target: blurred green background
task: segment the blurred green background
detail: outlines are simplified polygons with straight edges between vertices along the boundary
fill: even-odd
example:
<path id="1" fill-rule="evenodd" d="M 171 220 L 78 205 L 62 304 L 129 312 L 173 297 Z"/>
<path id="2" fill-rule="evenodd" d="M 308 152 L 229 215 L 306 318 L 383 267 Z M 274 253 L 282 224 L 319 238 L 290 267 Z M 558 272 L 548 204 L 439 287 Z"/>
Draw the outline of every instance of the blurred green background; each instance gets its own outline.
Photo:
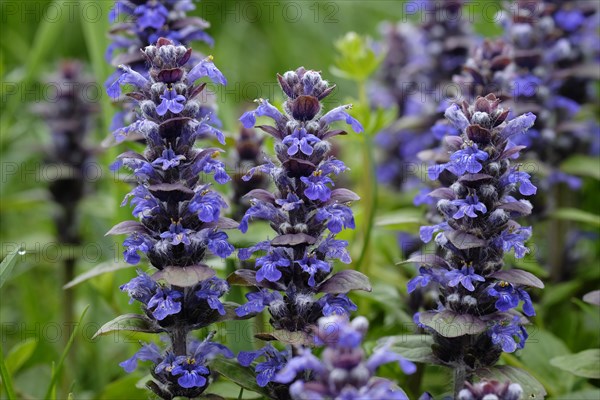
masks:
<path id="1" fill-rule="evenodd" d="M 118 150 L 101 148 L 100 142 L 109 135 L 109 123 L 116 110 L 100 87 L 113 68 L 104 61 L 111 1 L 1 1 L 0 39 L 1 110 L 0 145 L 2 170 L 0 215 L 1 257 L 20 246 L 27 250 L 25 255 L 17 255 L 13 271 L 0 292 L 2 350 L 19 398 L 43 398 L 73 327 L 64 321 L 61 259 L 69 254 L 78 255 L 77 274 L 82 274 L 99 265 L 116 265 L 121 256 L 120 238 L 103 237 L 115 222 L 129 218 L 129 208 L 119 209 L 119 204 L 129 187 L 106 170 Z M 199 2 L 191 15 L 200 16 L 212 23 L 207 31 L 215 40 L 214 49 L 196 42 L 192 47 L 215 58 L 215 62 L 230 82 L 226 88 L 216 90 L 216 101 L 230 146 L 240 127 L 238 119 L 256 97 L 279 99 L 275 75 L 300 66 L 322 71 L 324 77 L 339 86 L 328 102 L 337 105 L 357 96 L 353 82 L 335 78 L 330 71 L 336 60 L 335 41 L 350 31 L 379 40 L 378 27 L 383 21 L 411 20 L 403 12 L 403 2 L 390 0 L 294 1 L 226 1 L 210 0 Z M 44 150 L 51 138 L 47 126 L 31 112 L 33 106 L 46 100 L 44 80 L 64 57 L 84 60 L 99 84 L 97 102 L 101 110 L 91 142 L 98 144 L 97 162 L 102 175 L 92 178 L 95 188 L 80 206 L 80 225 L 84 239 L 82 246 L 66 247 L 56 243 L 52 217 L 57 211 L 45 188 L 53 176 L 41 167 Z M 57 379 L 56 398 L 65 398 L 71 391 L 76 399 L 121 399 L 146 398 L 148 393 L 137 384 L 145 377 L 141 371 L 127 376 L 116 364 L 132 355 L 138 339 L 150 340 L 150 336 L 111 336 L 90 340 L 94 332 L 105 322 L 124 312 L 137 312 L 137 306 L 127 304 L 127 298 L 117 287 L 134 275 L 133 267 L 94 277 L 76 286 L 75 314 L 79 316 L 86 306 L 90 307 Z M 549 358 L 598 346 L 600 324 L 597 309 L 573 298 L 593 289 L 598 277 L 598 243 L 586 242 L 580 251 L 590 268 L 583 268 L 577 279 L 554 286 L 533 296 L 541 304 L 528 346 L 520 357 L 509 355 L 503 361 L 526 368 L 556 395 L 590 388 L 582 380 L 549 365 Z M 403 222 L 375 230 L 369 274 L 374 285 L 373 294 L 353 296 L 372 324 L 371 338 L 411 331 L 412 317 L 404 311 L 406 282 L 414 272 L 410 268 L 394 266 L 403 257 L 395 229 L 418 230 L 422 212 L 412 207 L 411 193 L 393 193 L 382 189 L 377 218 L 392 215 Z M 361 187 L 360 137 L 340 139 L 344 160 L 352 169 L 349 187 Z M 248 325 L 233 323 L 222 326 L 218 334 L 236 351 L 252 345 L 249 334 L 239 335 Z M 497 26 L 481 18 L 482 8 L 497 9 L 498 2 L 486 1 L 470 7 L 476 32 L 486 37 L 499 34 Z M 443 393 L 450 375 L 440 368 L 428 367 L 421 389 Z M 397 367 L 387 366 L 381 373 L 398 380 L 411 394 L 419 391 L 419 382 L 402 377 Z M 597 207 L 598 181 L 586 182 L 586 191 L 593 194 L 582 207 L 592 211 Z M 521 262 L 525 268 L 543 277 L 547 274 L 537 262 L 535 251 Z M 237 399 L 237 387 L 220 380 L 216 392 Z M 360 227 L 364 212 L 359 203 L 354 207 Z M 352 241 L 358 234 L 345 232 L 343 238 Z M 584 222 L 582 227 L 597 231 L 597 225 Z M 351 250 L 355 258 L 360 249 L 357 242 Z M 209 263 L 224 270 L 226 266 L 213 260 Z M 233 240 L 245 240 L 234 233 Z"/>

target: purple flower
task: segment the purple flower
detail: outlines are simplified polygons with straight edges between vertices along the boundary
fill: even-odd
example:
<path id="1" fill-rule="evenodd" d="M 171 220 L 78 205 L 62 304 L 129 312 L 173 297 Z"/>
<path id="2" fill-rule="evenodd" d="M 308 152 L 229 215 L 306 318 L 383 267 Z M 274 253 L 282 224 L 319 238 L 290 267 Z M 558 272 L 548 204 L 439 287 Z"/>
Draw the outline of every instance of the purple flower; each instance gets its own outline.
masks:
<path id="1" fill-rule="evenodd" d="M 334 204 L 318 210 L 316 216 L 316 220 L 320 222 L 327 220 L 327 228 L 333 233 L 338 233 L 347 228 L 353 229 L 355 228 L 354 217 L 351 209 L 344 205 L 338 204 Z"/>
<path id="2" fill-rule="evenodd" d="M 392 351 L 389 344 L 385 344 L 374 352 L 368 360 L 366 365 L 373 374 L 379 366 L 392 362 L 397 362 L 400 367 L 405 374 L 413 374 L 416 370 L 416 365 L 410 361 L 406 360 L 405 358 L 398 354 Z"/>
<path id="3" fill-rule="evenodd" d="M 445 116 L 459 131 L 463 132 L 467 127 L 470 123 L 459 106 L 456 104 L 451 104 L 445 111 Z"/>
<path id="4" fill-rule="evenodd" d="M 300 129 L 296 129 L 291 135 L 287 136 L 283 139 L 282 143 L 288 146 L 287 154 L 291 156 L 297 154 L 299 150 L 306 155 L 310 156 L 313 152 L 312 144 L 319 142 L 321 140 L 312 134 L 308 134 L 304 128 Z"/>
<path id="5" fill-rule="evenodd" d="M 130 264 L 134 265 L 138 264 L 141 258 L 137 251 L 140 251 L 146 253 L 153 247 L 153 243 L 146 236 L 136 233 L 134 233 L 125 240 L 123 244 L 126 248 L 123 254 L 126 262 Z"/>
<path id="6" fill-rule="evenodd" d="M 222 208 L 227 208 L 226 204 L 219 194 L 210 190 L 202 190 L 194 195 L 193 199 L 188 203 L 188 210 L 198 214 L 198 218 L 203 222 L 211 222 L 218 221 L 220 214 Z"/>
<path id="7" fill-rule="evenodd" d="M 272 204 L 268 204 L 261 202 L 257 202 L 249 208 L 244 215 L 239 225 L 239 229 L 242 233 L 246 233 L 248 227 L 248 223 L 250 219 L 257 219 L 272 220 L 278 215 L 278 211 Z"/>
<path id="8" fill-rule="evenodd" d="M 140 30 L 143 30 L 147 28 L 151 28 L 158 29 L 162 28 L 166 21 L 168 17 L 168 10 L 161 4 L 157 2 L 155 3 L 148 2 L 144 5 L 140 5 L 136 7 L 134 12 L 137 18 L 137 24 Z"/>
<path id="9" fill-rule="evenodd" d="M 567 8 L 560 8 L 554 15 L 554 19 L 557 25 L 562 29 L 568 32 L 572 32 L 578 29 L 585 21 L 585 16 L 581 10 L 576 8 L 569 9 Z"/>
<path id="10" fill-rule="evenodd" d="M 526 291 L 520 288 L 517 288 L 512 284 L 502 281 L 490 287 L 487 292 L 490 296 L 497 297 L 498 299 L 495 304 L 496 308 L 500 311 L 505 312 L 518 306 L 519 302 L 523 300 L 523 310 L 526 316 L 535 316 L 535 311 L 529 295 Z"/>
<path id="11" fill-rule="evenodd" d="M 328 175 L 332 173 L 338 175 L 348 169 L 344 163 L 340 160 L 334 159 L 329 159 L 320 165 L 319 169 L 322 175 Z"/>
<path id="12" fill-rule="evenodd" d="M 276 198 L 275 203 L 280 206 L 282 210 L 287 211 L 292 211 L 298 209 L 304 202 L 297 195 L 293 193 L 289 193 L 285 199 L 277 199 Z"/>
<path id="13" fill-rule="evenodd" d="M 133 70 L 129 67 L 124 65 L 118 66 L 123 72 L 118 78 L 118 79 L 107 87 L 107 92 L 111 98 L 117 98 L 122 94 L 120 85 L 127 84 L 131 84 L 141 88 L 145 86 L 149 82 L 146 78 L 139 73 Z"/>
<path id="14" fill-rule="evenodd" d="M 412 293 L 418 287 L 425 287 L 432 281 L 437 281 L 437 275 L 433 273 L 432 268 L 421 266 L 419 269 L 419 275 L 409 281 L 407 285 L 408 293 Z"/>
<path id="15" fill-rule="evenodd" d="M 351 257 L 347 250 L 348 242 L 343 240 L 335 240 L 333 235 L 328 237 L 319 245 L 318 250 L 319 252 L 324 253 L 327 258 L 334 259 L 338 259 L 342 262 L 348 264 L 351 262 Z"/>
<path id="16" fill-rule="evenodd" d="M 430 226 L 424 226 L 420 227 L 420 237 L 423 242 L 427 243 L 431 241 L 435 232 L 443 231 L 449 228 L 448 223 L 444 222 L 442 222 L 442 223 Z"/>
<path id="17" fill-rule="evenodd" d="M 521 134 L 525 132 L 534 125 L 536 120 L 536 116 L 529 112 L 519 116 L 509 121 L 500 133 L 501 137 L 507 139 L 512 136 Z"/>
<path id="18" fill-rule="evenodd" d="M 159 97 L 163 100 L 156 109 L 157 115 L 164 116 L 169 110 L 174 114 L 179 114 L 184 109 L 184 105 L 180 103 L 187 101 L 183 95 L 178 94 L 174 89 L 165 89 L 165 93 Z"/>
<path id="19" fill-rule="evenodd" d="M 251 314 L 259 313 L 272 302 L 276 300 L 282 300 L 283 298 L 279 292 L 271 292 L 264 289 L 260 289 L 256 292 L 251 292 L 246 295 L 248 302 L 241 306 L 236 309 L 236 314 L 241 317 Z"/>
<path id="20" fill-rule="evenodd" d="M 162 287 L 157 290 L 155 294 L 148 303 L 148 309 L 151 309 L 153 317 L 160 321 L 171 315 L 179 313 L 182 307 L 181 300 L 183 296 L 181 292 L 164 287 Z"/>
<path id="21" fill-rule="evenodd" d="M 308 282 L 309 286 L 314 287 L 315 285 L 315 280 L 314 276 L 319 270 L 326 273 L 330 272 L 331 268 L 329 263 L 318 259 L 314 257 L 306 257 L 298 262 L 303 271 L 310 275 Z"/>
<path id="22" fill-rule="evenodd" d="M 531 236 L 531 227 L 518 227 L 520 228 L 509 227 L 501 232 L 499 236 L 494 239 L 494 244 L 497 246 L 502 248 L 504 252 L 508 252 L 513 249 L 517 258 L 522 258 L 530 251 L 524 244 Z"/>
<path id="23" fill-rule="evenodd" d="M 320 122 L 328 125 L 336 121 L 344 120 L 347 124 L 351 125 L 352 129 L 357 133 L 363 132 L 364 130 L 363 126 L 354 118 L 348 114 L 346 110 L 351 108 L 351 105 L 343 105 L 345 106 L 340 106 L 333 109 L 321 117 Z"/>
<path id="24" fill-rule="evenodd" d="M 205 366 L 196 362 L 196 360 L 187 356 L 178 356 L 173 364 L 172 370 L 170 371 L 172 376 L 178 376 L 177 382 L 180 387 L 185 388 L 204 387 L 207 382 L 207 378 L 210 374 L 209 369 Z"/>
<path id="25" fill-rule="evenodd" d="M 259 105 L 256 110 L 244 113 L 240 119 L 244 127 L 251 128 L 255 126 L 256 122 L 256 117 L 265 116 L 273 119 L 278 124 L 282 122 L 285 118 L 281 112 L 275 107 L 270 104 L 267 100 L 259 99 L 258 101 Z"/>
<path id="26" fill-rule="evenodd" d="M 261 387 L 265 387 L 270 382 L 274 381 L 275 376 L 285 365 L 291 355 L 288 350 L 282 351 L 278 351 L 270 344 L 268 344 L 262 348 L 256 351 L 249 352 L 241 351 L 238 355 L 238 362 L 243 366 L 248 367 L 256 359 L 260 357 L 264 357 L 265 361 L 258 363 L 255 368 L 257 384 Z"/>
<path id="27" fill-rule="evenodd" d="M 518 76 L 514 79 L 513 88 L 513 93 L 512 93 L 514 97 L 532 97 L 537 95 L 540 87 L 542 83 L 541 79 L 534 75 L 530 74 L 526 74 Z"/>
<path id="28" fill-rule="evenodd" d="M 229 286 L 227 282 L 216 277 L 214 277 L 200 283 L 198 288 L 194 292 L 196 297 L 202 300 L 206 300 L 210 308 L 218 311 L 220 315 L 225 315 L 225 310 L 223 305 L 219 299 L 222 296 L 229 290 Z"/>
<path id="29" fill-rule="evenodd" d="M 512 321 L 504 320 L 496 323 L 489 332 L 493 343 L 500 346 L 504 352 L 510 353 L 514 352 L 518 348 L 522 349 L 528 336 L 524 328 L 520 324 L 520 320 L 518 316 L 515 316 Z"/>
<path id="30" fill-rule="evenodd" d="M 222 258 L 226 258 L 234 252 L 235 248 L 228 241 L 228 235 L 224 232 L 210 229 L 205 237 L 207 241 L 207 246 L 210 251 L 214 254 Z"/>
<path id="31" fill-rule="evenodd" d="M 513 169 L 510 173 L 503 177 L 502 182 L 504 185 L 511 184 L 519 184 L 519 192 L 523 195 L 527 196 L 536 194 L 537 190 L 536 186 L 531 183 L 529 174 L 525 172 L 519 171 Z"/>
<path id="32" fill-rule="evenodd" d="M 329 316 L 333 315 L 344 316 L 349 316 L 351 312 L 356 311 L 358 307 L 344 294 L 332 295 L 334 294 L 327 294 L 318 300 L 323 309 L 323 316 Z"/>
<path id="33" fill-rule="evenodd" d="M 325 367 L 318 358 L 311 353 L 310 349 L 306 348 L 300 348 L 298 351 L 298 355 L 292 358 L 276 375 L 273 381 L 281 383 L 289 383 L 295 378 L 298 373 L 309 370 L 318 375 L 324 371 Z"/>
<path id="34" fill-rule="evenodd" d="M 177 154 L 170 148 L 162 151 L 162 157 L 155 159 L 152 163 L 152 165 L 159 166 L 165 171 L 172 168 L 179 166 L 180 162 L 185 159 L 185 155 Z"/>
<path id="35" fill-rule="evenodd" d="M 489 155 L 485 151 L 479 150 L 477 144 L 473 144 L 473 145 L 457 151 L 450 157 L 451 161 L 446 169 L 448 169 L 457 176 L 463 175 L 466 172 L 473 173 L 477 173 L 482 170 L 482 166 L 480 162 L 488 159 Z M 431 178 L 436 180 L 437 178 Z"/>
<path id="36" fill-rule="evenodd" d="M 306 185 L 306 189 L 304 191 L 305 196 L 313 201 L 318 200 L 325 202 L 329 200 L 331 192 L 331 189 L 326 185 L 330 184 L 333 185 L 333 181 L 328 177 L 319 173 L 314 173 L 307 177 L 301 177 L 301 181 Z"/>
<path id="37" fill-rule="evenodd" d="M 485 282 L 485 278 L 480 275 L 476 274 L 473 267 L 464 265 L 460 270 L 452 270 L 445 272 L 445 277 L 448 281 L 447 285 L 450 287 L 455 287 L 460 284 L 466 289 L 471 292 L 475 290 L 475 288 L 472 282 L 475 281 L 481 282 Z"/>
<path id="38" fill-rule="evenodd" d="M 291 264 L 290 260 L 283 255 L 281 251 L 275 250 L 265 256 L 261 257 L 256 260 L 256 266 L 260 267 L 256 274 L 256 278 L 257 282 L 261 282 L 264 278 L 272 282 L 277 282 L 281 278 L 282 274 L 277 267 L 289 267 Z"/>
<path id="39" fill-rule="evenodd" d="M 148 275 L 140 270 L 137 270 L 138 276 L 120 287 L 120 291 L 126 291 L 130 297 L 129 305 L 135 300 L 136 300 L 146 305 L 154 295 L 158 287 L 157 283 Z"/>
<path id="40" fill-rule="evenodd" d="M 169 227 L 169 231 L 161 233 L 160 238 L 165 239 L 174 246 L 181 244 L 190 245 L 190 240 L 189 236 L 193 231 L 182 226 L 181 221 L 171 223 Z"/>
<path id="41" fill-rule="evenodd" d="M 231 179 L 227 173 L 223 163 L 215 158 L 220 154 L 215 151 L 215 152 L 204 157 L 198 162 L 194 165 L 194 169 L 195 173 L 202 172 L 208 174 L 214 173 L 214 177 L 215 181 L 221 184 L 225 184 Z"/>
<path id="42" fill-rule="evenodd" d="M 120 363 L 119 364 L 127 373 L 131 373 L 136 369 L 138 361 L 153 361 L 151 362 L 156 363 L 161 359 L 161 355 L 158 346 L 153 343 L 148 344 L 144 344 L 140 350 L 134 354 L 131 358 Z"/>
<path id="43" fill-rule="evenodd" d="M 459 199 L 451 201 L 451 203 L 459 208 L 453 216 L 454 219 L 460 219 L 466 215 L 471 218 L 477 218 L 475 211 L 479 211 L 481 214 L 485 214 L 487 212 L 487 208 L 483 203 L 479 202 L 477 195 L 470 195 L 463 199 Z"/>
<path id="44" fill-rule="evenodd" d="M 188 72 L 187 77 L 188 82 L 192 83 L 199 79 L 203 77 L 207 77 L 217 84 L 226 85 L 227 81 L 221 72 L 214 64 L 212 61 L 212 57 L 208 57 L 196 65 Z"/>

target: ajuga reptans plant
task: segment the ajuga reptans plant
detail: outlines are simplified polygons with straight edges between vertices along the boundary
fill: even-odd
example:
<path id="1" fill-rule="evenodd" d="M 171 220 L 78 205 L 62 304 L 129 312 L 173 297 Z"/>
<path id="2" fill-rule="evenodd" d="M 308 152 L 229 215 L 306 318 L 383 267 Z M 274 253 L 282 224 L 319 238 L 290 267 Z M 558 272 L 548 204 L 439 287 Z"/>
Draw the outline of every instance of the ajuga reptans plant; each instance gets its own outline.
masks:
<path id="1" fill-rule="evenodd" d="M 348 114 L 349 105 L 343 105 L 323 114 L 321 101 L 335 89 L 323 80 L 318 72 L 300 68 L 277 77 L 286 97 L 283 114 L 266 100 L 260 100 L 257 110 L 246 112 L 240 119 L 246 128 L 254 127 L 258 117 L 266 116 L 274 120 L 274 125 L 262 125 L 258 127 L 275 138 L 276 163 L 267 159 L 266 163 L 251 169 L 244 179 L 249 179 L 257 172 L 271 177 L 276 187 L 274 193 L 258 188 L 247 194 L 252 204 L 242 219 L 239 229 L 246 233 L 250 220 L 262 219 L 268 221 L 275 234 L 274 239 L 262 241 L 249 248 L 240 250 L 239 259 L 245 260 L 260 252 L 253 269 L 238 270 L 233 277 L 235 281 L 257 288 L 247 295 L 248 302 L 236 310 L 239 316 L 255 314 L 267 308 L 271 316 L 271 323 L 275 330 L 271 337 L 286 343 L 292 342 L 313 345 L 311 330 L 320 317 L 335 314 L 347 314 L 357 308 L 347 295 L 350 290 L 370 290 L 368 278 L 356 271 L 348 270 L 332 274 L 333 260 L 351 263 L 346 241 L 336 239 L 336 234 L 347 228 L 354 228 L 354 216 L 348 204 L 359 199 L 356 194 L 344 188 L 334 188 L 334 177 L 347 169 L 343 162 L 330 156 L 328 138 L 347 133 L 342 130 L 330 128 L 335 121 L 345 121 L 356 133 L 363 130 L 362 125 Z M 264 354 L 270 360 L 277 359 L 268 352 Z"/>
<path id="2" fill-rule="evenodd" d="M 438 225 L 420 227 L 420 238 L 427 243 L 435 237 L 435 244 L 445 251 L 443 257 L 432 254 L 423 254 L 408 260 L 420 264 L 419 275 L 408 283 L 408 291 L 412 292 L 419 286 L 435 285 L 440 294 L 437 309 L 420 312 L 414 315 L 415 322 L 434 337 L 433 354 L 441 364 L 454 368 L 456 374 L 455 393 L 476 369 L 494 365 L 502 352 L 513 352 L 525 345 L 527 317 L 535 315 L 530 297 L 526 290 L 528 286 L 543 288 L 542 282 L 530 273 L 516 269 L 504 269 L 503 256 L 512 250 L 516 258 L 523 258 L 528 251 L 524 243 L 531 237 L 531 227 L 520 226 L 514 219 L 531 213 L 531 204 L 525 200 L 516 200 L 513 196 L 517 191 L 524 196 L 530 196 L 536 192 L 528 174 L 520 170 L 513 160 L 524 147 L 510 145 L 509 139 L 522 134 L 534 124 L 535 116 L 529 112 L 506 122 L 509 111 L 501 108 L 499 100 L 491 94 L 477 99 L 472 103 L 453 104 L 445 112 L 446 117 L 460 132 L 460 136 L 447 136 L 443 143 L 449 154 L 446 162 L 429 167 L 429 178 L 436 181 L 443 173 L 452 185 L 435 189 L 428 195 L 437 200 L 437 207 L 443 219 Z M 516 310 L 522 302 L 522 312 Z"/>
<path id="3" fill-rule="evenodd" d="M 121 67 L 124 73 L 108 90 L 119 92 L 118 85 L 127 83 L 136 87 L 129 95 L 137 103 L 138 118 L 127 130 L 145 137 L 146 148 L 142 155 L 131 150 L 119 155 L 113 169 L 123 166 L 133 171 L 138 184 L 125 198 L 122 205 L 131 204 L 136 221 L 125 221 L 112 228 L 109 234 L 126 234 L 124 257 L 129 264 L 138 264 L 145 253 L 155 272 L 152 276 L 139 269 L 137 277 L 120 288 L 141 304 L 144 315 L 132 316 L 144 331 L 162 333 L 166 336 L 166 348 L 162 350 L 154 343 L 144 345 L 133 357 L 120 365 L 130 373 L 140 361 L 150 361 L 153 380 L 147 386 L 163 399 L 177 396 L 195 397 L 202 393 L 209 383 L 210 370 L 207 361 L 219 354 L 229 357 L 234 356 L 225 346 L 211 341 L 210 335 L 202 341 L 191 340 L 189 333 L 218 321 L 234 317 L 233 306 L 219 300 L 228 290 L 228 283 L 215 276 L 215 271 L 203 263 L 209 253 L 225 258 L 234 251 L 223 228 L 237 227 L 236 223 L 219 215 L 226 205 L 223 199 L 199 176 L 213 174 L 216 182 L 222 184 L 230 180 L 218 156 L 221 150 L 214 148 L 198 148 L 194 146 L 199 136 L 214 135 L 223 144 L 224 138 L 222 133 L 210 125 L 210 117 L 201 115 L 198 97 L 206 83 L 196 83 L 200 78 L 210 78 L 214 83 L 225 84 L 225 79 L 209 56 L 190 69 L 185 67 L 192 54 L 191 50 L 162 37 L 156 45 L 145 47 L 143 54 L 149 66 L 147 78 L 126 66 Z"/>

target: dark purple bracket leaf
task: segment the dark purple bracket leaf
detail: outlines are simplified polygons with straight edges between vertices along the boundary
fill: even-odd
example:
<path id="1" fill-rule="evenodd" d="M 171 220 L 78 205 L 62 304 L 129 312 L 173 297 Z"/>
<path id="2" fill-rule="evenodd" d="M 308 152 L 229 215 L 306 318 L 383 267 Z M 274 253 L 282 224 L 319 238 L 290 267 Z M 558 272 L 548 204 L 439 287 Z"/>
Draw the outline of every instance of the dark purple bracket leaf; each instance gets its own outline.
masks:
<path id="1" fill-rule="evenodd" d="M 493 278 L 511 283 L 539 288 L 541 289 L 544 288 L 544 283 L 538 278 L 534 275 L 529 272 L 523 270 L 515 269 L 510 270 L 501 270 L 491 274 Z"/>
<path id="2" fill-rule="evenodd" d="M 475 335 L 484 332 L 487 328 L 487 324 L 477 317 L 470 314 L 461 314 L 448 310 L 444 310 L 440 312 L 428 311 L 419 314 L 419 321 L 424 325 L 434 330 L 443 337 L 452 338 L 468 335 Z"/>
<path id="3" fill-rule="evenodd" d="M 128 221 L 124 221 L 112 227 L 104 236 L 113 235 L 128 234 L 136 232 L 146 232 L 144 225 L 137 221 L 130 220 Z"/>
<path id="4" fill-rule="evenodd" d="M 156 281 L 164 280 L 169 284 L 173 286 L 184 287 L 190 287 L 201 281 L 211 278 L 215 275 L 215 271 L 210 267 L 203 265 L 193 265 L 184 267 L 168 266 L 152 275 L 152 278 Z"/>
<path id="5" fill-rule="evenodd" d="M 482 239 L 468 233 L 464 231 L 458 231 L 450 231 L 445 233 L 446 237 L 453 245 L 459 249 L 463 250 L 473 248 L 477 248 L 482 247 L 486 245 L 486 241 Z"/>
<path id="6" fill-rule="evenodd" d="M 271 240 L 271 246 L 294 246 L 302 244 L 308 244 L 310 245 L 315 243 L 316 239 L 309 235 L 302 233 L 297 233 L 293 234 L 288 234 L 280 235 Z"/>
<path id="7" fill-rule="evenodd" d="M 371 292 L 372 288 L 367 276 L 355 270 L 344 270 L 335 274 L 325 281 L 318 287 L 317 292 L 336 294 L 347 293 L 352 290 L 361 290 Z"/>
<path id="8" fill-rule="evenodd" d="M 399 265 L 409 263 L 413 263 L 421 265 L 429 266 L 434 267 L 440 267 L 448 269 L 449 266 L 446 260 L 441 257 L 434 254 L 420 254 L 422 255 L 417 255 L 406 260 L 398 263 L 395 265 Z"/>

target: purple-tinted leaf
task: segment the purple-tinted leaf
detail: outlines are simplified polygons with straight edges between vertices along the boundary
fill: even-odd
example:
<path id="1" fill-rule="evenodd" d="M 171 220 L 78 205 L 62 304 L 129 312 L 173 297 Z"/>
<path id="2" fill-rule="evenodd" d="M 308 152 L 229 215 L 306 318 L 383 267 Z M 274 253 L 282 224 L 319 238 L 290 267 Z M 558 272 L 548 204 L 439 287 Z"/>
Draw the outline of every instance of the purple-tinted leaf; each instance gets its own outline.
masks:
<path id="1" fill-rule="evenodd" d="M 343 203 L 360 200 L 360 198 L 357 194 L 350 190 L 343 188 L 339 188 L 341 189 L 336 189 L 331 192 L 330 199 L 328 203 L 334 202 Z"/>
<path id="2" fill-rule="evenodd" d="M 487 174 L 477 173 L 473 174 L 469 173 L 466 173 L 466 174 L 460 177 L 459 180 L 461 182 L 477 182 L 482 181 L 489 180 L 493 179 L 493 177 Z"/>
<path id="3" fill-rule="evenodd" d="M 181 134 L 182 130 L 187 123 L 193 119 L 186 117 L 178 117 L 176 118 L 171 118 L 164 122 L 159 125 L 159 135 L 163 138 L 167 139 L 171 139 Z"/>
<path id="4" fill-rule="evenodd" d="M 358 271 L 352 270 L 345 270 L 337 273 L 322 283 L 318 288 L 318 292 L 336 294 L 347 293 L 352 290 L 361 290 L 369 292 L 372 290 L 368 277 Z"/>
<path id="5" fill-rule="evenodd" d="M 515 269 L 510 270 L 501 270 L 491 274 L 493 278 L 511 283 L 516 284 L 534 287 L 542 289 L 544 285 L 542 281 L 534 275 L 529 272 L 523 270 Z"/>
<path id="6" fill-rule="evenodd" d="M 302 331 L 296 331 L 292 332 L 285 330 L 276 330 L 269 333 L 259 333 L 255 335 L 255 337 L 262 340 L 269 341 L 277 340 L 285 344 L 300 345 L 314 347 L 315 343 L 314 342 L 313 336 L 309 334 Z"/>
<path id="7" fill-rule="evenodd" d="M 217 222 L 217 227 L 221 229 L 235 229 L 239 227 L 239 223 L 236 221 L 232 219 L 225 217 L 219 217 L 218 224 Z"/>
<path id="8" fill-rule="evenodd" d="M 498 208 L 503 209 L 507 211 L 514 212 L 524 216 L 524 215 L 528 215 L 531 214 L 532 208 L 533 207 L 529 204 L 521 201 L 515 201 L 517 202 L 512 202 L 503 204 L 499 206 L 498 207 Z"/>
<path id="9" fill-rule="evenodd" d="M 192 265 L 187 267 L 168 266 L 152 275 L 152 278 L 156 281 L 163 280 L 171 285 L 181 287 L 190 287 L 201 281 L 211 278 L 215 275 L 215 271 L 210 267 L 203 265 Z"/>
<path id="10" fill-rule="evenodd" d="M 268 190 L 260 189 L 254 189 L 243 196 L 246 198 L 255 198 L 259 200 L 264 202 L 273 204 L 275 201 L 275 197 L 272 193 L 267 191 Z"/>
<path id="11" fill-rule="evenodd" d="M 590 292 L 583 296 L 583 300 L 588 303 L 595 305 L 600 306 L 600 290 L 597 290 Z"/>
<path id="12" fill-rule="evenodd" d="M 283 136 L 281 132 L 276 128 L 272 126 L 266 125 L 260 125 L 255 127 L 256 128 L 260 129 L 274 137 L 280 140 L 284 137 Z"/>
<path id="13" fill-rule="evenodd" d="M 245 269 L 241 269 L 234 272 L 227 277 L 227 282 L 232 285 L 243 286 L 257 286 L 256 275 L 256 271 L 252 270 Z"/>
<path id="14" fill-rule="evenodd" d="M 147 159 L 145 157 L 138 153 L 134 151 L 127 151 L 120 154 L 116 157 L 117 159 L 130 158 L 138 159 L 140 160 L 147 161 Z"/>
<path id="15" fill-rule="evenodd" d="M 271 246 L 295 246 L 301 244 L 313 244 L 317 241 L 315 238 L 309 235 L 302 233 L 298 233 L 294 234 L 290 234 L 280 235 L 271 240 Z"/>
<path id="16" fill-rule="evenodd" d="M 442 199 L 453 200 L 457 197 L 456 196 L 453 190 L 449 188 L 436 188 L 427 195 L 433 198 Z"/>
<path id="17" fill-rule="evenodd" d="M 444 310 L 440 312 L 432 311 L 421 312 L 419 315 L 419 322 L 424 325 L 434 330 L 443 337 L 452 338 L 468 335 L 475 335 L 484 332 L 487 328 L 486 323 L 474 315 L 468 314 L 461 314 L 448 310 Z"/>
<path id="18" fill-rule="evenodd" d="M 144 225 L 137 221 L 125 221 L 118 224 L 112 227 L 104 236 L 112 235 L 127 234 L 137 232 L 146 232 Z"/>
<path id="19" fill-rule="evenodd" d="M 147 316 L 136 314 L 125 314 L 119 316 L 103 325 L 94 335 L 91 339 L 114 332 L 121 331 L 128 331 L 150 333 L 158 333 L 164 331 L 161 327 L 155 324 Z"/>
<path id="20" fill-rule="evenodd" d="M 322 135 L 321 135 L 320 139 L 325 140 L 326 140 L 337 135 L 347 135 L 347 133 L 345 130 L 337 129 L 335 130 L 331 130 L 326 132 Z"/>
<path id="21" fill-rule="evenodd" d="M 446 147 L 450 150 L 455 151 L 461 149 L 462 146 L 464 142 L 462 138 L 459 136 L 445 136 L 443 140 Z"/>
<path id="22" fill-rule="evenodd" d="M 408 263 L 413 263 L 425 266 L 439 267 L 447 269 L 449 268 L 447 261 L 441 257 L 434 254 L 421 254 L 410 258 L 407 260 L 397 263 L 397 265 Z"/>
<path id="23" fill-rule="evenodd" d="M 486 245 L 486 241 L 482 239 L 468 233 L 464 231 L 453 230 L 445 233 L 446 238 L 457 248 L 462 250 L 466 249 L 482 247 Z"/>
<path id="24" fill-rule="evenodd" d="M 296 178 L 305 176 L 309 176 L 310 174 L 316 170 L 316 166 L 309 161 L 304 160 L 295 158 L 290 158 L 283 163 L 283 166 L 290 172 L 290 176 Z"/>
<path id="25" fill-rule="evenodd" d="M 507 150 L 506 150 L 500 155 L 499 160 L 501 160 L 509 158 L 520 151 L 521 150 L 526 148 L 528 146 L 524 146 L 520 145 L 519 146 L 515 146 Z"/>
<path id="26" fill-rule="evenodd" d="M 178 202 L 192 199 L 194 195 L 194 191 L 188 188 L 180 183 L 162 183 L 160 184 L 152 185 L 148 187 L 148 190 L 157 198 L 162 201 L 167 202 Z"/>

